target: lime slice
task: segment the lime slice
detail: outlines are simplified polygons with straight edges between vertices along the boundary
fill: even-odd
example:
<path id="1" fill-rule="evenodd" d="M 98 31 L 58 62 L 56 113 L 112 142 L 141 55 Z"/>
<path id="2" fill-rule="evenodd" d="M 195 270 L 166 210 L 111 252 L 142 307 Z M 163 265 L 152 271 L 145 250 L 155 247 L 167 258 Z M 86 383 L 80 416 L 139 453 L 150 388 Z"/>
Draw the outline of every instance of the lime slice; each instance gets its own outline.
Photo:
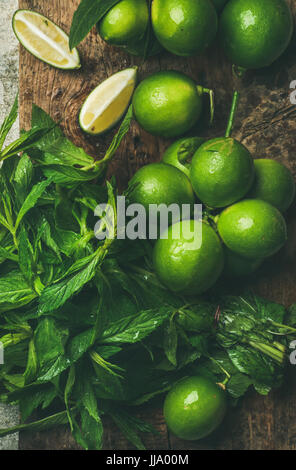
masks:
<path id="1" fill-rule="evenodd" d="M 126 69 L 114 74 L 97 86 L 90 94 L 82 106 L 79 117 L 79 122 L 82 129 L 87 133 L 95 135 L 101 134 L 107 131 L 115 125 L 121 118 L 124 114 L 129 104 L 135 88 L 137 77 L 137 67 Z"/>
<path id="2" fill-rule="evenodd" d="M 55 67 L 62 69 L 75 69 L 80 68 L 80 61 L 77 49 L 69 50 L 69 38 L 66 33 L 51 21 L 39 13 L 27 10 L 17 10 L 13 17 L 12 24 L 15 35 L 22 45 L 31 53 L 39 59 Z"/>

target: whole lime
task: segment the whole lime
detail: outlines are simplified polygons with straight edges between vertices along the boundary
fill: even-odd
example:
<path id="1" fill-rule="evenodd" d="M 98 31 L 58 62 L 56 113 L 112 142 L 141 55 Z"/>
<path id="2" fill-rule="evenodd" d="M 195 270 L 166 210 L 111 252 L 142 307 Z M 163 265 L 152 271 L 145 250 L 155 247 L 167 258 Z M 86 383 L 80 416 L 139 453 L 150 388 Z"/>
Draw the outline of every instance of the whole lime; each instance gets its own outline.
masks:
<path id="1" fill-rule="evenodd" d="M 266 202 L 258 199 L 246 199 L 235 204 L 225 209 L 221 214 L 218 221 L 218 231 L 223 241 L 228 248 L 243 257 L 250 258 L 264 258 L 272 255 L 278 251 L 285 243 L 287 239 L 287 229 L 285 221 L 278 209 Z"/>
<path id="2" fill-rule="evenodd" d="M 216 10 L 210 0 L 153 0 L 151 13 L 152 23 L 155 35 L 164 48 L 177 55 L 184 56 L 190 56 L 196 54 L 201 54 L 212 42 L 216 36 L 218 23 Z"/>
<path id="3" fill-rule="evenodd" d="M 265 200 L 283 212 L 287 210 L 293 201 L 295 196 L 295 184 L 293 176 L 287 167 L 277 161 L 270 159 L 254 159 L 255 173 L 255 177 L 253 185 L 248 195 L 248 197 Z"/>
<path id="4" fill-rule="evenodd" d="M 129 183 L 130 192 L 129 197 L 131 202 L 141 204 L 148 212 L 150 204 L 155 204 L 157 205 L 164 204 L 169 207 L 172 204 L 177 204 L 180 206 L 183 204 L 188 204 L 192 205 L 194 202 L 194 193 L 190 181 L 187 176 L 178 169 L 170 165 L 167 165 L 163 163 L 151 163 L 140 168 L 135 174 Z"/>
<path id="5" fill-rule="evenodd" d="M 164 417 L 167 425 L 171 432 L 181 439 L 194 440 L 204 438 L 214 431 L 221 423 L 225 415 L 227 407 L 227 403 L 225 393 L 220 386 L 201 376 L 194 376 L 184 378 L 175 384 L 166 396 L 164 404 Z"/>
<path id="6" fill-rule="evenodd" d="M 98 24 L 97 29 L 101 37 L 110 44 L 120 46 L 132 43 L 142 38 L 149 24 L 149 12 L 146 0 L 122 0 L 111 8 Z"/>
<path id="7" fill-rule="evenodd" d="M 142 81 L 137 87 L 133 97 L 133 107 L 135 118 L 143 129 L 154 135 L 170 138 L 178 137 L 184 134 L 192 128 L 201 116 L 202 108 L 202 97 L 199 93 L 195 82 L 189 77 L 181 72 L 173 71 L 162 71 L 151 75 Z"/>
<path id="8" fill-rule="evenodd" d="M 227 277 L 233 277 L 231 278 L 241 277 L 245 277 L 250 275 L 254 273 L 263 263 L 263 259 L 261 258 L 254 259 L 241 257 L 241 256 L 225 247 L 224 253 L 225 255 L 225 265 L 223 274 Z"/>
<path id="9" fill-rule="evenodd" d="M 217 12 L 221 12 L 228 0 L 212 0 L 213 3 L 217 11 Z"/>
<path id="10" fill-rule="evenodd" d="M 232 63 L 247 69 L 255 69 L 267 66 L 276 60 L 286 49 L 291 39 L 293 30 L 293 19 L 289 8 L 285 0 L 230 0 L 225 7 L 220 18 L 220 39 L 225 52 Z"/>
<path id="11" fill-rule="evenodd" d="M 248 150 L 240 143 L 232 138 L 226 138 L 222 137 L 209 140 L 200 146 L 193 157 L 190 172 L 190 177 L 194 190 L 201 201 L 211 207 L 216 208 L 228 206 L 242 198 L 249 190 L 253 181 L 254 175 L 254 166 L 252 157 Z"/>
<path id="12" fill-rule="evenodd" d="M 167 229 L 157 241 L 154 247 L 153 256 L 153 262 L 156 273 L 161 282 L 174 292 L 182 294 L 197 295 L 204 292 L 214 285 L 222 272 L 224 261 L 223 249 L 219 239 L 213 228 L 203 222 L 196 220 L 184 220 L 174 224 Z"/>
<path id="13" fill-rule="evenodd" d="M 186 138 L 182 138 L 176 141 L 168 147 L 164 154 L 163 153 L 162 162 L 176 167 L 185 173 L 189 178 L 190 174 L 190 169 L 191 161 L 193 156 L 196 151 L 205 140 L 204 138 L 198 137 L 190 137 Z"/>

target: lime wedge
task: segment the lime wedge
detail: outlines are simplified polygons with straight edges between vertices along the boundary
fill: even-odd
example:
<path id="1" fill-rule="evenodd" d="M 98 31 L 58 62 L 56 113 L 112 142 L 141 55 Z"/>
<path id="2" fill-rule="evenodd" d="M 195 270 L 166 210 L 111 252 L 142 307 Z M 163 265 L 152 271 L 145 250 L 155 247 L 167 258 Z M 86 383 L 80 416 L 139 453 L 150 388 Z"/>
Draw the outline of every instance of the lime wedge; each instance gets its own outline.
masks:
<path id="1" fill-rule="evenodd" d="M 121 118 L 124 114 L 130 102 L 135 88 L 137 77 L 137 68 L 133 67 L 121 71 L 111 76 L 95 88 L 89 95 L 82 106 L 79 117 L 79 122 L 82 129 L 87 133 L 95 135 L 101 134 L 107 131 L 115 125 Z"/>
<path id="2" fill-rule="evenodd" d="M 17 10 L 14 15 L 12 21 L 13 30 L 17 38 L 24 47 L 37 58 L 59 69 L 75 69 L 80 68 L 80 61 L 77 49 L 69 50 L 69 38 L 65 32 L 50 20 L 39 13 L 27 10 Z"/>

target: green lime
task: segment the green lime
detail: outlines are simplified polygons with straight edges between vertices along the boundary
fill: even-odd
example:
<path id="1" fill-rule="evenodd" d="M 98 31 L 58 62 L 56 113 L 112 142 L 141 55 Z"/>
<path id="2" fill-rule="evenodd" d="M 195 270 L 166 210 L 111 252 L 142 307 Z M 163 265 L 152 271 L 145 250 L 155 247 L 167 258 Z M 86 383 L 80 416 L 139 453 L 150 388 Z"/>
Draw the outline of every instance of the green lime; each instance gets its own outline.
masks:
<path id="1" fill-rule="evenodd" d="M 196 84 L 191 78 L 180 72 L 174 71 L 161 71 L 149 76 L 140 83 L 136 89 L 133 98 L 133 108 L 136 120 L 146 131 L 154 135 L 170 138 L 181 136 L 191 129 L 196 123 L 200 117 L 202 110 L 202 97 L 199 93 Z"/>
<path id="2" fill-rule="evenodd" d="M 233 64 L 248 69 L 254 69 L 264 67 L 269 65 L 277 59 L 284 51 L 288 45 L 291 39 L 293 31 L 293 19 L 289 8 L 285 0 L 230 0 L 225 7 L 220 18 L 220 39 L 226 54 Z"/>
<path id="3" fill-rule="evenodd" d="M 174 203 L 180 206 L 183 204 L 194 204 L 194 193 L 190 182 L 187 176 L 175 167 L 161 163 L 152 163 L 142 167 L 138 170 L 130 181 L 129 186 L 131 188 L 130 199 L 132 203 L 142 204 L 147 212 L 150 204 L 164 204 L 168 206 Z"/>
<path id="4" fill-rule="evenodd" d="M 216 208 L 228 206 L 242 198 L 249 190 L 253 181 L 254 175 L 254 166 L 252 157 L 248 150 L 240 143 L 232 138 L 222 138 L 211 139 L 200 146 L 194 155 L 190 171 L 190 177 L 194 190 L 201 201 L 211 207 Z"/>
<path id="5" fill-rule="evenodd" d="M 155 245 L 153 255 L 154 268 L 161 282 L 174 292 L 183 294 L 196 295 L 203 293 L 215 284 L 222 271 L 224 262 L 223 248 L 217 235 L 214 230 L 210 226 L 203 222 L 195 220 L 184 220 L 174 224 L 162 233 L 162 238 L 158 239 Z"/>
<path id="6" fill-rule="evenodd" d="M 243 257 L 250 258 L 264 258 L 272 255 L 278 251 L 285 243 L 287 239 L 287 229 L 285 221 L 278 209 L 266 202 L 258 199 L 246 199 L 235 204 L 225 209 L 221 214 L 218 221 L 218 231 L 223 241 L 228 248 Z"/>
<path id="7" fill-rule="evenodd" d="M 228 0 L 212 0 L 213 3 L 217 11 L 217 12 L 221 12 L 223 9 Z"/>
<path id="8" fill-rule="evenodd" d="M 286 211 L 293 201 L 295 194 L 295 184 L 293 176 L 287 167 L 277 161 L 269 159 L 254 159 L 255 173 L 255 179 L 252 188 L 247 197 L 252 197 L 263 200 L 268 202 L 283 212 Z"/>
<path id="9" fill-rule="evenodd" d="M 162 162 L 176 167 L 185 173 L 189 178 L 190 174 L 190 167 L 191 161 L 193 156 L 196 151 L 205 140 L 204 138 L 198 137 L 189 137 L 187 138 L 182 138 L 176 141 L 171 145 L 168 148 L 165 152 L 162 158 Z"/>
<path id="10" fill-rule="evenodd" d="M 149 12 L 146 0 L 122 0 L 111 8 L 98 24 L 97 29 L 101 37 L 110 44 L 121 46 L 127 45 L 141 39 L 147 29 L 149 22 Z"/>
<path id="11" fill-rule="evenodd" d="M 218 23 L 216 10 L 210 0 L 153 0 L 151 13 L 153 29 L 157 38 L 164 48 L 177 55 L 184 56 L 190 56 L 196 54 L 201 54 L 213 41 L 216 35 Z"/>
<path id="12" fill-rule="evenodd" d="M 263 258 L 251 259 L 244 258 L 225 247 L 225 265 L 223 274 L 227 277 L 243 277 L 248 276 L 252 274 L 261 266 L 263 262 Z"/>
<path id="13" fill-rule="evenodd" d="M 143 37 L 143 38 L 136 42 L 122 47 L 125 51 L 132 55 L 144 57 L 145 55 L 145 51 L 148 57 L 154 56 L 158 54 L 163 51 L 163 49 L 159 42 L 157 41 L 155 37 L 151 37 L 148 47 L 146 43 L 146 37 Z M 147 52 L 146 52 L 146 48 L 147 48 Z"/>
<path id="14" fill-rule="evenodd" d="M 214 431 L 221 423 L 226 413 L 227 405 L 226 396 L 222 388 L 208 379 L 200 376 L 185 377 L 174 385 L 167 395 L 164 404 L 164 415 L 166 423 L 171 432 L 181 439 L 194 440 L 204 438 Z"/>

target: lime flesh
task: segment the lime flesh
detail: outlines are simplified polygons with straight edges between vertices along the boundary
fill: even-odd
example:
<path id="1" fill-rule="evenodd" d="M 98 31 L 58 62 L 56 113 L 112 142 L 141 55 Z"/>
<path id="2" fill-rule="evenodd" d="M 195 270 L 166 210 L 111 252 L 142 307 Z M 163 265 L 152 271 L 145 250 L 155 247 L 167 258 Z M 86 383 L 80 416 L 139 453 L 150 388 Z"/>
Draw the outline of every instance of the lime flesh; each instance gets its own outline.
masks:
<path id="1" fill-rule="evenodd" d="M 115 125 L 121 118 L 125 112 L 131 100 L 133 92 L 136 86 L 137 72 L 137 68 L 129 68 L 114 74 L 99 85 L 92 91 L 85 101 L 81 109 L 79 117 L 79 122 L 82 129 L 87 133 L 95 135 L 101 134 L 107 131 Z"/>
<path id="2" fill-rule="evenodd" d="M 64 69 L 75 69 L 80 68 L 80 61 L 78 52 L 76 48 L 70 51 L 69 44 L 69 38 L 65 32 L 49 19 L 39 13 L 28 10 L 17 10 L 14 15 L 12 21 L 13 30 L 17 38 L 24 47 L 32 54 L 39 59 L 57 68 Z"/>

